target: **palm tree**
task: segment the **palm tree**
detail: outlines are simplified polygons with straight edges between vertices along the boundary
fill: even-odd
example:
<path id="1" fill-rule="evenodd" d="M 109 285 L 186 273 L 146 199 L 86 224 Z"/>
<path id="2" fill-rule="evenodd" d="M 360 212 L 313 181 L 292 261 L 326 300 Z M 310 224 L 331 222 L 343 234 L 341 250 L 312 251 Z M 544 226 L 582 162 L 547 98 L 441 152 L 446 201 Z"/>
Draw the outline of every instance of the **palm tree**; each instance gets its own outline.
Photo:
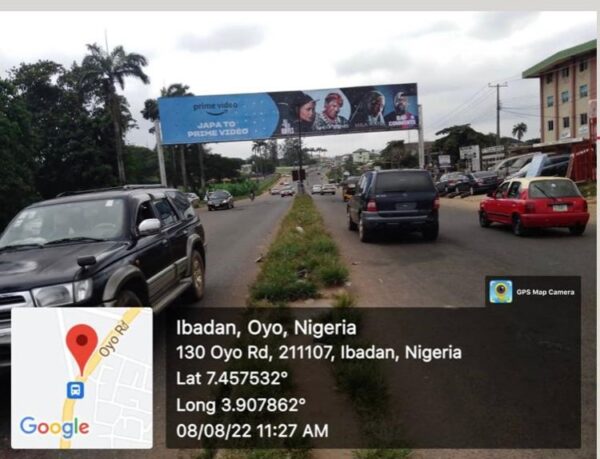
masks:
<path id="1" fill-rule="evenodd" d="M 512 133 L 514 137 L 516 135 L 518 140 L 521 141 L 521 140 L 523 136 L 527 131 L 527 125 L 523 122 L 516 124 L 513 128 Z"/>
<path id="2" fill-rule="evenodd" d="M 161 92 L 161 97 L 194 96 L 189 91 L 189 86 L 180 83 L 170 84 L 168 88 L 163 87 L 160 92 Z M 144 118 L 153 122 L 159 119 L 158 103 L 156 99 L 147 99 L 144 104 L 144 108 L 141 112 Z M 181 172 L 184 188 L 187 189 L 188 185 L 185 157 L 185 147 L 180 145 L 179 150 Z M 154 128 L 150 128 L 150 132 L 154 132 Z"/>
<path id="3" fill-rule="evenodd" d="M 263 164 L 262 165 L 262 175 L 264 175 L 264 160 L 263 156 L 266 149 L 268 145 L 266 141 L 264 140 L 256 140 L 258 141 L 253 141 L 252 150 L 260 159 Z"/>
<path id="4" fill-rule="evenodd" d="M 123 157 L 123 134 L 119 101 L 116 90 L 116 83 L 124 90 L 125 77 L 135 77 L 147 85 L 150 79 L 141 68 L 147 65 L 147 60 L 143 55 L 132 53 L 126 53 L 122 46 L 115 47 L 110 53 L 101 49 L 97 44 L 86 44 L 89 54 L 85 56 L 82 62 L 82 83 L 84 87 L 99 85 L 105 97 L 105 102 L 110 114 L 113 126 L 119 179 L 120 183 L 125 184 L 125 171 Z"/>

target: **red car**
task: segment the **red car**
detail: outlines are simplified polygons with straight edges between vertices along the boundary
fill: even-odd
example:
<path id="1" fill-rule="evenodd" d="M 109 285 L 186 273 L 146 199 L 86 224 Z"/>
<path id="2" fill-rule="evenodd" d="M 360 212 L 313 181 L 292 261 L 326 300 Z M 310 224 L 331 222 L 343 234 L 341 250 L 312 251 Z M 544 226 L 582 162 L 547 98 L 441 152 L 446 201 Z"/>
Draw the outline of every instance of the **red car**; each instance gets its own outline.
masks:
<path id="1" fill-rule="evenodd" d="M 480 203 L 479 218 L 481 227 L 489 227 L 492 222 L 496 222 L 511 225 L 514 233 L 520 236 L 526 235 L 529 229 L 536 228 L 559 227 L 568 227 L 572 235 L 582 235 L 589 219 L 586 200 L 582 196 L 574 182 L 567 178 L 557 177 L 533 177 L 531 178 L 517 178 L 503 182 L 495 191 L 488 193 L 488 197 Z"/>

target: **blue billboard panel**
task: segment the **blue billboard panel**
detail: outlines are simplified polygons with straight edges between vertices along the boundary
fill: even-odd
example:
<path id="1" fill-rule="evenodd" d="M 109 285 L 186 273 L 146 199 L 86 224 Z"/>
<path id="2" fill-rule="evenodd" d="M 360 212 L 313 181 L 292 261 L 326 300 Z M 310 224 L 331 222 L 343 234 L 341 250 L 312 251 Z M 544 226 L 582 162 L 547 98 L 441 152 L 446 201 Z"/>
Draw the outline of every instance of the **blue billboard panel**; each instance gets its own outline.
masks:
<path id="1" fill-rule="evenodd" d="M 170 144 L 206 143 L 292 137 L 300 135 L 309 136 L 378 131 L 417 129 L 419 125 L 417 90 L 416 83 L 282 92 L 229 95 L 173 97 L 158 98 L 158 102 L 163 143 Z"/>

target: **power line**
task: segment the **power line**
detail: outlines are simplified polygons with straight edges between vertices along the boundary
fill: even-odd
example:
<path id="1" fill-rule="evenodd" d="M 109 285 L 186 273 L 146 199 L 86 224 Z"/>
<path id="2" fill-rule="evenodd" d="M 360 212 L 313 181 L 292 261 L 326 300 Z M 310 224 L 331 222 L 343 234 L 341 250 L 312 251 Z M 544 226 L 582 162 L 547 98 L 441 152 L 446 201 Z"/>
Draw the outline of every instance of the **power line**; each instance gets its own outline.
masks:
<path id="1" fill-rule="evenodd" d="M 466 112 L 492 95 L 492 92 L 482 93 L 479 90 L 477 97 L 471 100 L 465 105 L 460 108 L 454 110 L 438 120 L 438 121 L 433 123 L 432 126 L 435 130 L 436 129 L 448 123 L 448 121 L 454 117 L 457 118 L 462 115 Z M 488 87 L 483 89 L 489 89 Z"/>

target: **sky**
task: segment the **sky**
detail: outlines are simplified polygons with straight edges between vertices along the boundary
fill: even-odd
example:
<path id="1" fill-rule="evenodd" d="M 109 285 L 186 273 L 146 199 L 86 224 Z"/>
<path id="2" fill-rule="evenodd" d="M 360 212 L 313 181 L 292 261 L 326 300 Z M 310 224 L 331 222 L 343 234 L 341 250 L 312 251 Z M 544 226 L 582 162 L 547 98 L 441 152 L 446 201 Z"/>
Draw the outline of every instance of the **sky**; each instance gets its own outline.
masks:
<path id="1" fill-rule="evenodd" d="M 52 60 L 68 67 L 76 60 L 79 64 L 86 53 L 86 44 L 94 43 L 111 48 L 121 44 L 126 52 L 142 53 L 149 61 L 144 70 L 151 80 L 149 86 L 130 78 L 121 93 L 127 98 L 139 128 L 128 133 L 126 143 L 154 148 L 155 140 L 140 112 L 146 99 L 159 97 L 161 87 L 183 82 L 196 95 L 233 94 L 405 83 L 417 83 L 425 140 L 437 140 L 436 132 L 448 126 L 469 123 L 478 131 L 496 133 L 496 90 L 488 85 L 508 84 L 501 88 L 501 135 L 509 136 L 515 123 L 524 122 L 529 128 L 523 139 L 540 137 L 539 84 L 537 79 L 521 79 L 522 72 L 555 53 L 597 37 L 597 12 L 418 12 L 406 11 L 380 12 L 207 12 L 1 12 L 0 43 L 0 77 L 7 77 L 7 71 L 22 62 L 31 63 L 41 60 Z M 379 151 L 391 140 L 417 141 L 417 130 L 311 137 L 304 140 L 305 146 L 326 148 L 328 156 L 349 153 L 359 148 Z M 250 141 L 209 144 L 213 152 L 232 157 L 246 158 L 252 154 Z"/>

